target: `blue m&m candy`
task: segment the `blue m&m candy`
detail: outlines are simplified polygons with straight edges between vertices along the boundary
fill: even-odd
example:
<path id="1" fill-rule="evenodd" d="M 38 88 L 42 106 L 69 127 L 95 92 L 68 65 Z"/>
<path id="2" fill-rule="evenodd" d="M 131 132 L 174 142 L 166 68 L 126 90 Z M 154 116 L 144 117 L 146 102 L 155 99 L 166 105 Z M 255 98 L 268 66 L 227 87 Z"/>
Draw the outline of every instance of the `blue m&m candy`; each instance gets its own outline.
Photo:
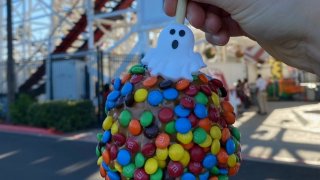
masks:
<path id="1" fill-rule="evenodd" d="M 222 169 L 219 169 L 219 173 L 223 175 L 227 175 L 228 174 L 228 170 L 224 168 L 220 168 Z"/>
<path id="2" fill-rule="evenodd" d="M 106 143 L 110 141 L 111 137 L 111 133 L 109 130 L 104 132 L 102 137 L 101 142 Z"/>
<path id="3" fill-rule="evenodd" d="M 115 90 L 120 90 L 121 86 L 121 79 L 120 78 L 116 78 L 114 81 L 113 86 Z"/>
<path id="4" fill-rule="evenodd" d="M 209 178 L 209 171 L 206 171 L 206 172 L 199 175 L 199 180 L 208 180 Z"/>
<path id="5" fill-rule="evenodd" d="M 230 137 L 227 141 L 226 146 L 226 150 L 228 154 L 229 155 L 233 154 L 235 151 L 236 147 L 234 142 Z"/>
<path id="6" fill-rule="evenodd" d="M 128 165 L 130 163 L 131 157 L 130 153 L 129 151 L 125 149 L 120 149 L 122 150 L 119 150 L 117 157 L 117 159 L 118 163 L 122 166 Z"/>
<path id="7" fill-rule="evenodd" d="M 116 104 L 114 101 L 111 101 L 107 100 L 105 104 L 105 110 L 108 111 L 114 108 Z"/>
<path id="8" fill-rule="evenodd" d="M 194 112 L 197 117 L 201 119 L 206 118 L 208 116 L 208 112 L 206 106 L 202 104 L 196 104 L 194 110 Z"/>
<path id="9" fill-rule="evenodd" d="M 128 95 L 129 94 L 133 91 L 133 84 L 129 82 L 126 82 L 123 86 L 121 90 L 121 95 L 124 96 Z"/>
<path id="10" fill-rule="evenodd" d="M 147 100 L 149 104 L 153 106 L 158 106 L 161 102 L 162 104 L 163 98 L 162 93 L 160 91 L 156 90 L 149 92 Z"/>
<path id="11" fill-rule="evenodd" d="M 175 114 L 179 117 L 185 117 L 189 116 L 189 115 L 191 112 L 189 109 L 185 108 L 181 105 L 177 105 L 174 110 Z"/>
<path id="12" fill-rule="evenodd" d="M 196 178 L 192 173 L 186 172 L 188 173 L 184 173 L 181 178 L 181 180 L 196 180 Z"/>
<path id="13" fill-rule="evenodd" d="M 176 131 L 182 134 L 184 134 L 188 133 L 191 129 L 192 126 L 190 120 L 186 118 L 180 118 L 176 120 L 175 127 Z"/>
<path id="14" fill-rule="evenodd" d="M 174 100 L 179 96 L 179 92 L 174 88 L 169 88 L 163 91 L 163 95 L 166 100 Z"/>
<path id="15" fill-rule="evenodd" d="M 120 180 L 120 176 L 119 173 L 118 173 L 114 171 L 109 171 L 108 174 L 109 179 L 114 180 Z"/>
<path id="16" fill-rule="evenodd" d="M 102 167 L 103 167 L 105 171 L 111 171 L 110 167 L 103 161 L 102 162 Z"/>
<path id="17" fill-rule="evenodd" d="M 217 163 L 217 159 L 214 155 L 210 154 L 208 154 L 204 159 L 202 163 L 204 168 L 210 169 L 214 167 Z"/>
<path id="18" fill-rule="evenodd" d="M 113 91 L 107 96 L 107 100 L 110 101 L 115 101 L 120 95 L 120 91 Z"/>

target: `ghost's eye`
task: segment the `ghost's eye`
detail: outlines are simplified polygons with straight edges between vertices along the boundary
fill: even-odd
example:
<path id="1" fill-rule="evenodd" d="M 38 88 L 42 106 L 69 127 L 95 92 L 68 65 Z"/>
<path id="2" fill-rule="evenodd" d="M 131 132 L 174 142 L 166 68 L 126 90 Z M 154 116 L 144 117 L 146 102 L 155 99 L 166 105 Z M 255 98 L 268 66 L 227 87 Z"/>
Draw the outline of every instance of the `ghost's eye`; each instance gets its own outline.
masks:
<path id="1" fill-rule="evenodd" d="M 175 34 L 175 30 L 173 29 L 171 29 L 170 32 L 171 35 L 174 35 Z"/>
<path id="2" fill-rule="evenodd" d="M 185 35 L 185 31 L 184 30 L 180 30 L 179 32 L 179 36 L 183 37 Z"/>

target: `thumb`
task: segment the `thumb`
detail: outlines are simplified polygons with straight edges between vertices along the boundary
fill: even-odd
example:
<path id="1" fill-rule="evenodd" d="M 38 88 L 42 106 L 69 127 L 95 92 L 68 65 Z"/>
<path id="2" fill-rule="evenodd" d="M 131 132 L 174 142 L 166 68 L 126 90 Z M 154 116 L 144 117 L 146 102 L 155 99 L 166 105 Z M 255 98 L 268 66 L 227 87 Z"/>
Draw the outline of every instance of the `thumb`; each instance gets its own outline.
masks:
<path id="1" fill-rule="evenodd" d="M 253 3 L 253 0 L 190 0 L 192 1 L 205 4 L 209 4 L 217 7 L 222 9 L 231 14 L 234 14 L 238 12 L 236 11 L 242 10 L 249 5 L 251 4 L 249 3 Z"/>

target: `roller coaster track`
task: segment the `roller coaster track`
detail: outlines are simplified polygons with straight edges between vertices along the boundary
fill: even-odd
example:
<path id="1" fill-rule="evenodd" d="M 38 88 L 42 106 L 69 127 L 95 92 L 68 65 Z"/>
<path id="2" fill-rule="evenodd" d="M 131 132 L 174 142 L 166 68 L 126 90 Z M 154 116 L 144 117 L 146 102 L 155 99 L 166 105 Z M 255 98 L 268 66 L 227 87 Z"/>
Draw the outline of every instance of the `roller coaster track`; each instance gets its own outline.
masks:
<path id="1" fill-rule="evenodd" d="M 86 14 L 83 14 L 79 20 L 79 21 L 75 23 L 73 27 L 69 32 L 62 40 L 60 44 L 56 47 L 52 53 L 52 54 L 61 53 L 65 53 L 77 39 L 80 34 L 85 31 L 87 24 L 87 19 Z M 39 66 L 35 73 L 32 74 L 19 88 L 19 92 L 31 92 L 33 85 L 37 84 L 43 77 L 45 74 L 45 66 L 46 68 L 45 61 L 44 62 L 41 66 Z M 135 0 L 122 0 L 118 2 L 118 3 L 113 9 L 113 11 L 129 8 L 132 3 Z M 100 11 L 109 0 L 97 0 L 95 1 L 95 5 L 94 7 L 95 13 Z M 103 32 L 98 28 L 97 28 L 94 33 L 94 41 L 96 42 L 103 36 Z M 88 40 L 86 40 L 83 44 L 83 45 L 78 48 L 78 51 L 86 50 L 87 48 Z M 37 93 L 32 93 L 33 95 L 37 95 L 44 91 L 44 84 L 43 84 L 38 87 Z M 110 29 L 111 27 L 112 26 L 106 25 L 105 26 L 106 29 Z"/>

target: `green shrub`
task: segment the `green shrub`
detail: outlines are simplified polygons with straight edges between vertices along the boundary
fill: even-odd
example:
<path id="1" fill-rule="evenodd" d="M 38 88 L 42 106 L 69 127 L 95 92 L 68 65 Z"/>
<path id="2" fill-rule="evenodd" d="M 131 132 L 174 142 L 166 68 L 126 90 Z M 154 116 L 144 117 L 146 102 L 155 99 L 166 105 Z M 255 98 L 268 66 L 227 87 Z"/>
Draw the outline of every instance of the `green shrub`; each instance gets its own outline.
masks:
<path id="1" fill-rule="evenodd" d="M 94 108 L 91 101 L 50 101 L 52 102 L 40 103 L 36 103 L 30 106 L 28 113 L 28 117 L 29 125 L 40 127 L 49 128 L 53 128 L 60 131 L 68 132 L 83 129 L 89 127 L 94 124 L 96 120 L 94 114 Z"/>
<path id="2" fill-rule="evenodd" d="M 28 124 L 28 110 L 31 105 L 35 103 L 35 100 L 29 96 L 25 94 L 20 94 L 17 98 L 15 102 L 15 103 L 12 104 L 9 109 L 12 122 L 15 124 Z"/>
<path id="3" fill-rule="evenodd" d="M 94 115 L 94 107 L 90 101 L 53 101 L 42 103 L 38 103 L 28 95 L 20 94 L 15 103 L 10 106 L 10 113 L 12 120 L 13 124 L 20 124 L 46 128 L 52 128 L 59 131 L 68 132 L 72 131 L 79 130 L 89 127 L 96 123 L 96 119 Z"/>

